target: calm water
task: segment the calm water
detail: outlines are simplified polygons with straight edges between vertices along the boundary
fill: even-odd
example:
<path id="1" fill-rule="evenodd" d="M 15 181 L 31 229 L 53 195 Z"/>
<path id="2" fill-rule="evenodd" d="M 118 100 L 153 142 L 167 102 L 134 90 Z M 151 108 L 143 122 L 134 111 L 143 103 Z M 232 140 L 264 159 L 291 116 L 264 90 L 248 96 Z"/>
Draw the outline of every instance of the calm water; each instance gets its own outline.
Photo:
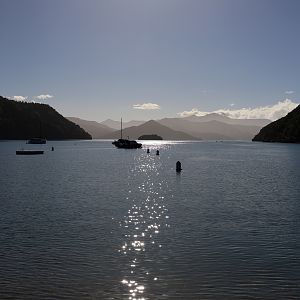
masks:
<path id="1" fill-rule="evenodd" d="M 199 142 L 150 144 L 141 150 L 128 150 L 116 149 L 107 141 L 50 142 L 45 146 L 30 146 L 48 150 L 43 156 L 15 156 L 15 150 L 25 146 L 24 142 L 0 142 L 0 299 L 223 299 L 300 299 L 300 145 L 274 144 L 243 142 Z M 174 170 L 177 159 L 182 162 L 183 170 L 179 176 Z M 151 148 L 151 154 L 146 154 L 146 147 Z M 160 149 L 160 156 L 155 155 L 155 149 Z M 48 151 L 52 145 L 56 148 L 54 152 Z"/>

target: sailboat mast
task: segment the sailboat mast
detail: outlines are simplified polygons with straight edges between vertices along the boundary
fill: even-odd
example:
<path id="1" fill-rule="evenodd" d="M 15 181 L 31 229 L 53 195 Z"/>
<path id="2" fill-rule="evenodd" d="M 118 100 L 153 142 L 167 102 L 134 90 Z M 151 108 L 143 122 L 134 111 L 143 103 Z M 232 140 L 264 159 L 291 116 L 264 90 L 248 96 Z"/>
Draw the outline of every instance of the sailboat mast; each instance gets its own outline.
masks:
<path id="1" fill-rule="evenodd" d="M 42 126 L 41 119 L 39 119 L 40 130 L 40 134 L 39 137 L 42 138 Z"/>
<path id="2" fill-rule="evenodd" d="M 121 140 L 122 138 L 122 117 L 121 119 Z"/>

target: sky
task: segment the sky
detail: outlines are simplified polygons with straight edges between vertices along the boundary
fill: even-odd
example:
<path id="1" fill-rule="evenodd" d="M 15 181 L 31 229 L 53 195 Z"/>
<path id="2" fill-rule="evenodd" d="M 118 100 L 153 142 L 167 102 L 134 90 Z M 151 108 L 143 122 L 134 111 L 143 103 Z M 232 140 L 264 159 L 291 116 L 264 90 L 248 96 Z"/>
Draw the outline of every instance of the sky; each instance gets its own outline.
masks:
<path id="1" fill-rule="evenodd" d="M 107 119 L 144 120 L 195 114 L 201 115 L 205 112 L 221 112 L 237 117 L 269 117 L 275 119 L 292 109 L 300 102 L 299 80 L 300 76 L 300 1 L 296 0 L 42 0 L 0 0 L 0 95 L 14 99 L 47 103 L 66 116 L 74 116 L 89 120 L 101 121 Z"/>

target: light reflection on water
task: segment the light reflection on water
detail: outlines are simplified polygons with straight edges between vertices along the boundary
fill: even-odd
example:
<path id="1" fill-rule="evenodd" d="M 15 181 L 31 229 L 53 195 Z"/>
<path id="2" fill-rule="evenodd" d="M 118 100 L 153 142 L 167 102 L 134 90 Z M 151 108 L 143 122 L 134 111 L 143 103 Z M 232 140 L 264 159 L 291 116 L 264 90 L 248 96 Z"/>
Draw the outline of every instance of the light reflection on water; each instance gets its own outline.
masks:
<path id="1" fill-rule="evenodd" d="M 139 184 L 135 189 L 129 185 L 126 200 L 133 204 L 120 222 L 120 226 L 123 230 L 123 243 L 118 251 L 123 257 L 124 270 L 121 282 L 125 288 L 124 295 L 131 300 L 140 300 L 147 299 L 147 290 L 155 281 L 159 281 L 160 277 L 156 270 L 158 266 L 155 266 L 156 257 L 154 255 L 159 253 L 159 249 L 164 246 L 158 238 L 161 230 L 165 230 L 169 227 L 168 220 L 168 209 L 166 203 L 166 197 L 171 197 L 170 193 L 166 194 L 167 189 L 168 191 L 167 181 L 160 176 L 161 163 L 160 158 L 152 153 L 148 154 L 144 153 L 141 155 L 137 156 L 134 167 L 131 171 L 131 175 L 140 179 Z M 148 143 L 149 146 L 162 148 L 162 143 Z"/>

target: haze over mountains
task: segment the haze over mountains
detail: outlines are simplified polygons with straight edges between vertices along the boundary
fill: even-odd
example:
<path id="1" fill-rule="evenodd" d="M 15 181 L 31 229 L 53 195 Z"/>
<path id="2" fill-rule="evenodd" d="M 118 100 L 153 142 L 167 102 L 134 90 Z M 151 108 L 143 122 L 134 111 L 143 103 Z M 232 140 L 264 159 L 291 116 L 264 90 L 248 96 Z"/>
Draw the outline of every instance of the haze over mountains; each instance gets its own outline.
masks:
<path id="1" fill-rule="evenodd" d="M 222 114 L 215 113 L 211 113 L 204 116 L 198 117 L 200 116 L 195 116 L 185 117 L 184 119 L 189 121 L 196 122 L 200 122 L 217 121 L 222 122 L 228 124 L 238 125 L 253 126 L 265 126 L 271 122 L 271 120 L 265 119 L 237 119 L 231 118 Z"/>
<path id="2" fill-rule="evenodd" d="M 270 120 L 262 119 L 232 119 L 226 116 L 216 113 L 212 113 L 201 117 L 193 116 L 182 118 L 165 118 L 160 120 L 142 121 L 132 121 L 123 123 L 123 136 L 135 139 L 144 134 L 156 134 L 161 136 L 166 140 L 172 139 L 179 140 L 207 139 L 210 140 L 234 140 L 238 139 L 251 140 L 260 130 L 264 126 L 270 123 Z M 92 121 L 88 121 L 77 118 L 68 117 L 69 119 L 83 128 L 92 135 L 93 138 L 115 139 L 120 137 L 120 129 L 121 125 L 120 121 L 116 121 L 109 119 L 100 123 Z"/>
<path id="3" fill-rule="evenodd" d="M 120 121 L 110 120 L 112 119 L 108 119 L 100 123 L 102 124 L 113 129 L 118 130 L 120 129 L 121 123 Z M 138 126 L 146 122 L 147 121 L 141 121 L 134 120 L 127 122 L 123 122 L 123 128 L 127 128 L 133 126 Z"/>
<path id="4" fill-rule="evenodd" d="M 85 120 L 75 117 L 67 117 L 67 119 L 74 123 L 78 125 L 86 131 L 91 135 L 93 139 L 100 139 L 109 134 L 114 132 L 116 130 L 101 123 L 99 123 L 95 121 L 91 121 Z"/>

